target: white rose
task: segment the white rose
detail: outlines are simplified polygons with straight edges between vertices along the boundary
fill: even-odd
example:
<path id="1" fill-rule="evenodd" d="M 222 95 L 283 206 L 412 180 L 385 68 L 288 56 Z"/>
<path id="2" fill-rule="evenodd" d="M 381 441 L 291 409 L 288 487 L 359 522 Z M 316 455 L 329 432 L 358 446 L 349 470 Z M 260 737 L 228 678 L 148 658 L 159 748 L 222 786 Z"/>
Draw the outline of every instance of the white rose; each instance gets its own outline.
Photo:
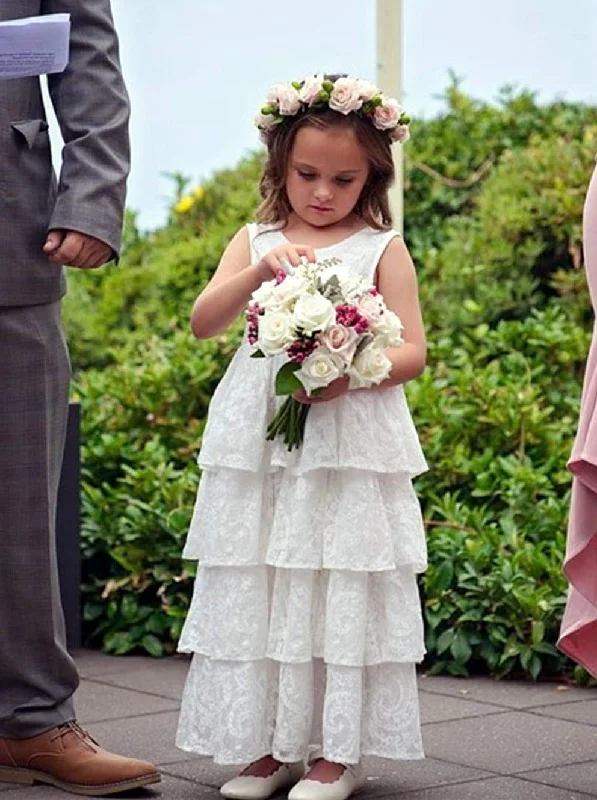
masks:
<path id="1" fill-rule="evenodd" d="M 309 395 L 316 389 L 326 387 L 335 380 L 344 374 L 344 363 L 341 357 L 329 352 L 325 348 L 320 347 L 307 357 L 299 369 L 294 374 L 304 387 Z"/>
<path id="2" fill-rule="evenodd" d="M 384 350 L 374 345 L 366 345 L 355 357 L 351 365 L 347 371 L 350 377 L 349 389 L 359 388 L 381 383 L 391 372 L 392 363 Z"/>
<path id="3" fill-rule="evenodd" d="M 410 136 L 409 127 L 406 125 L 398 125 L 396 128 L 392 129 L 390 134 L 392 141 L 402 144 L 409 140 Z"/>
<path id="4" fill-rule="evenodd" d="M 336 324 L 327 328 L 321 339 L 322 344 L 332 353 L 341 357 L 346 365 L 350 364 L 353 358 L 359 340 L 359 336 L 353 327 L 346 327 L 342 325 Z"/>
<path id="5" fill-rule="evenodd" d="M 382 105 L 375 108 L 373 121 L 376 128 L 383 130 L 388 130 L 394 128 L 399 124 L 399 120 L 402 114 L 402 108 L 395 99 L 382 97 Z"/>
<path id="6" fill-rule="evenodd" d="M 281 121 L 280 118 L 272 114 L 264 114 L 260 112 L 254 119 L 255 125 L 262 130 L 269 130 Z"/>
<path id="7" fill-rule="evenodd" d="M 266 356 L 271 356 L 279 354 L 285 351 L 286 347 L 294 340 L 294 332 L 292 324 L 292 318 L 290 314 L 282 311 L 268 311 L 259 318 L 258 342 L 258 346 Z"/>
<path id="8" fill-rule="evenodd" d="M 273 292 L 276 287 L 274 280 L 270 281 L 267 281 L 263 283 L 252 293 L 251 298 L 253 302 L 259 305 L 263 309 L 267 308 L 270 302 Z"/>
<path id="9" fill-rule="evenodd" d="M 302 329 L 308 334 L 323 330 L 335 321 L 335 309 L 332 303 L 320 293 L 317 292 L 312 294 L 304 294 L 299 297 L 294 308 L 294 322 L 295 326 Z"/>
<path id="10" fill-rule="evenodd" d="M 277 106 L 281 115 L 294 115 L 301 109 L 301 102 L 298 91 L 289 83 L 276 83 L 269 91 L 267 97 L 267 104 Z"/>
<path id="11" fill-rule="evenodd" d="M 400 346 L 403 342 L 402 333 L 403 329 L 403 325 L 397 314 L 387 308 L 375 326 L 374 333 L 376 337 L 375 342 L 383 347 Z"/>
<path id="12" fill-rule="evenodd" d="M 267 309 L 274 311 L 282 311 L 287 310 L 291 303 L 297 298 L 307 285 L 307 281 L 300 275 L 288 275 L 281 283 L 273 284 L 266 294 L 264 291 L 263 300 L 256 299 L 261 307 Z M 253 292 L 253 298 L 255 299 L 255 292 Z"/>
<path id="13" fill-rule="evenodd" d="M 335 83 L 330 97 L 329 104 L 330 108 L 346 115 L 361 108 L 363 102 L 360 96 L 360 89 L 357 80 L 350 78 L 339 78 Z"/>
<path id="14" fill-rule="evenodd" d="M 355 304 L 357 309 L 363 317 L 364 316 L 371 325 L 376 325 L 383 315 L 385 307 L 385 303 L 380 295 L 365 294 L 357 299 Z"/>
<path id="15" fill-rule="evenodd" d="M 306 78 L 302 87 L 299 92 L 300 101 L 309 105 L 313 105 L 319 102 L 319 97 L 320 93 L 323 89 L 324 76 L 321 74 L 317 74 L 317 75 Z"/>
<path id="16" fill-rule="evenodd" d="M 357 82 L 359 89 L 360 99 L 364 102 L 368 102 L 375 96 L 379 94 L 379 89 L 372 83 L 368 81 L 359 79 Z"/>

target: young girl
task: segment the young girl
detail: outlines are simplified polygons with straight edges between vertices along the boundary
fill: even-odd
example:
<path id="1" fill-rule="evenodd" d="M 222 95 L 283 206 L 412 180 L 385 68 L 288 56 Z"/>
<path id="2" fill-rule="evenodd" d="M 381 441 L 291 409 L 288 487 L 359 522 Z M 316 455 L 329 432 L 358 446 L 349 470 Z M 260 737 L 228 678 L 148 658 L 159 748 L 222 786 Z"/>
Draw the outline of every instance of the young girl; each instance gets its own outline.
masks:
<path id="1" fill-rule="evenodd" d="M 199 460 L 202 477 L 184 557 L 200 560 L 194 595 L 178 649 L 194 653 L 184 693 L 176 744 L 183 749 L 213 756 L 217 764 L 250 764 L 220 790 L 228 798 L 266 798 L 291 785 L 290 800 L 343 800 L 362 783 L 357 764 L 367 754 L 393 759 L 422 758 L 415 666 L 424 656 L 422 618 L 415 574 L 427 566 L 421 510 L 410 481 L 427 468 L 405 399 L 403 384 L 419 375 L 425 367 L 426 348 L 414 267 L 402 238 L 392 229 L 387 192 L 394 178 L 391 143 L 407 139 L 407 121 L 395 100 L 384 97 L 372 84 L 343 76 L 314 76 L 300 83 L 275 85 L 257 122 L 269 151 L 260 187 L 263 199 L 255 224 L 249 224 L 233 237 L 213 278 L 195 302 L 191 322 L 196 338 L 209 338 L 226 329 L 246 306 L 253 291 L 288 264 L 334 257 L 374 283 L 404 324 L 404 345 L 388 350 L 392 373 L 379 387 L 348 391 L 348 379 L 338 379 L 317 396 L 294 395 L 311 406 L 302 447 L 289 453 L 281 439 L 266 442 L 266 428 L 277 408 L 273 379 L 284 357 L 253 359 L 246 337 L 213 396 Z"/>

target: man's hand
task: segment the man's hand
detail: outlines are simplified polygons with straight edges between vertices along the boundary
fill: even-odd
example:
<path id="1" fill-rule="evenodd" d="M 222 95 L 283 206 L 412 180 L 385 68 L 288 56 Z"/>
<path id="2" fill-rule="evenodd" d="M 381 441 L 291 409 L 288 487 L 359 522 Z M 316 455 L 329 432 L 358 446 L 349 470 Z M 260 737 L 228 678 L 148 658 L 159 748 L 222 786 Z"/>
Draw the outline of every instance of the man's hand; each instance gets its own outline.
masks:
<path id="1" fill-rule="evenodd" d="M 112 259 L 112 250 L 109 245 L 89 235 L 74 231 L 56 229 L 49 231 L 43 250 L 52 262 L 58 265 L 65 266 L 65 265 L 87 269 L 100 267 Z"/>

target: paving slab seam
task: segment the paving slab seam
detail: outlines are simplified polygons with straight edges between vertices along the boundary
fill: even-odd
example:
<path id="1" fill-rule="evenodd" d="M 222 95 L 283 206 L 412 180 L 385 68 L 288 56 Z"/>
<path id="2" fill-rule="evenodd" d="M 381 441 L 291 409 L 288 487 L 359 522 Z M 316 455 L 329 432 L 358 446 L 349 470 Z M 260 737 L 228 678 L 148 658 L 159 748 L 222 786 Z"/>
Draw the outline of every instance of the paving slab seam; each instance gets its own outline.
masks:
<path id="1" fill-rule="evenodd" d="M 583 766 L 589 764 L 597 763 L 597 756 L 594 758 L 577 761 L 568 762 L 561 764 L 538 768 L 535 768 L 531 770 L 524 770 L 519 772 L 507 773 L 510 775 L 519 777 L 525 774 L 529 774 L 534 772 L 543 771 L 550 769 L 555 769 L 572 767 Z"/>
<path id="2" fill-rule="evenodd" d="M 465 696 L 456 696 L 451 693 L 427 689 L 419 689 L 419 691 L 431 695 L 435 695 L 445 697 L 456 700 L 461 700 L 464 702 L 480 703 L 508 711 L 517 710 L 521 710 L 516 706 L 509 706 L 502 703 L 498 703 L 488 700 Z"/>
<path id="3" fill-rule="evenodd" d="M 116 717 L 112 717 L 101 719 L 94 719 L 89 722 L 83 722 L 87 726 L 109 723 L 113 723 L 136 719 L 141 719 L 147 717 L 152 717 L 158 714 L 172 713 L 180 709 L 178 707 L 170 709 L 164 709 L 160 711 L 136 713 L 128 716 L 127 715 Z"/>
<path id="4" fill-rule="evenodd" d="M 176 699 L 169 696 L 145 690 L 126 687 L 93 678 L 84 678 L 83 681 L 88 683 L 92 683 L 113 689 L 118 689 L 137 693 L 137 694 L 149 696 L 171 701 L 176 703 Z"/>
<path id="5" fill-rule="evenodd" d="M 486 767 L 471 767 L 471 765 L 451 760 L 440 755 L 432 754 L 428 754 L 427 757 L 439 762 L 469 770 L 473 768 L 486 773 L 491 777 L 510 777 L 509 773 L 498 772 Z M 478 778 L 475 780 L 481 780 L 485 778 Z"/>
<path id="6" fill-rule="evenodd" d="M 573 790 L 568 787 L 562 787 L 561 785 L 557 785 L 544 781 L 539 781 L 528 778 L 521 775 L 516 775 L 516 780 L 523 780 L 524 782 L 531 783 L 536 786 L 540 786 L 552 788 L 561 791 L 574 791 L 575 795 L 582 797 L 593 798 L 597 797 L 597 791 L 594 793 L 590 793 L 580 790 Z M 570 765 L 561 765 L 565 767 Z M 514 777 L 514 775 L 510 775 L 509 777 Z"/>
<path id="7" fill-rule="evenodd" d="M 477 714 L 471 714 L 464 717 L 453 717 L 439 720 L 435 720 L 426 722 L 422 722 L 422 727 L 430 727 L 435 725 L 439 725 L 452 722 L 460 722 L 465 719 L 468 720 L 477 719 L 485 717 L 495 717 L 512 712 L 512 709 L 502 708 L 500 710 L 489 712 L 484 712 Z"/>
<path id="8" fill-rule="evenodd" d="M 567 722 L 571 724 L 576 725 L 587 727 L 595 728 L 597 727 L 597 723 L 582 721 L 572 720 L 565 718 L 557 716 L 553 716 L 546 713 L 538 713 L 535 708 L 529 709 L 525 708 L 523 711 L 535 717 L 543 719 L 547 717 L 553 720 L 559 720 L 563 722 Z M 552 706 L 548 706 L 547 708 L 554 707 Z"/>

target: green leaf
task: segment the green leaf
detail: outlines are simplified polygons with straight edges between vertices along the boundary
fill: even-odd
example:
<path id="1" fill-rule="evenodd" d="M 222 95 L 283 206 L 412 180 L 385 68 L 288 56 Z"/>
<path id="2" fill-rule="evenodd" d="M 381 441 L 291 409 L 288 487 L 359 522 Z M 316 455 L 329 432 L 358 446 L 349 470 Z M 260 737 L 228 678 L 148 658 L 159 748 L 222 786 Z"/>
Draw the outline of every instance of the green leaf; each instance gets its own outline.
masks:
<path id="1" fill-rule="evenodd" d="M 292 394 L 303 386 L 296 377 L 294 373 L 300 369 L 300 365 L 293 362 L 288 362 L 281 367 L 276 376 L 275 383 L 275 387 L 276 395 L 281 396 Z"/>
<path id="2" fill-rule="evenodd" d="M 155 635 L 151 634 L 147 634 L 142 638 L 141 642 L 141 646 L 151 655 L 157 657 L 161 656 L 163 653 L 163 646 L 159 639 Z"/>
<path id="3" fill-rule="evenodd" d="M 544 639 L 545 633 L 545 626 L 543 622 L 535 619 L 532 623 L 532 640 L 533 644 L 537 645 Z"/>
<path id="4" fill-rule="evenodd" d="M 446 630 L 438 637 L 437 644 L 437 652 L 441 654 L 447 651 L 450 647 L 454 638 L 454 630 L 450 628 Z"/>
<path id="5" fill-rule="evenodd" d="M 457 630 L 451 645 L 450 650 L 455 660 L 462 664 L 466 663 L 470 658 L 472 654 L 472 651 L 467 638 L 465 631 L 461 629 Z"/>

